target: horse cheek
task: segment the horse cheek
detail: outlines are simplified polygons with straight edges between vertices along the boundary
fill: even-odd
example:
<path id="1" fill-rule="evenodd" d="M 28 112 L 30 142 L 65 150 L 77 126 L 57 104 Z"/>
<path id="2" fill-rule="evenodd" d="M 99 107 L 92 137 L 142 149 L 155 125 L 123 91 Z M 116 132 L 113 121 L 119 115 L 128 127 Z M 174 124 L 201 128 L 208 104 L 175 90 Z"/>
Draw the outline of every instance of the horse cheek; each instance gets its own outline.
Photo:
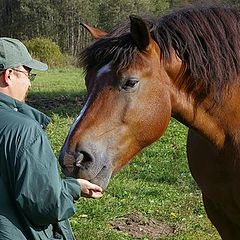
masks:
<path id="1" fill-rule="evenodd" d="M 151 144 L 162 136 L 167 128 L 171 118 L 171 104 L 169 98 L 166 96 L 159 99 L 155 100 L 148 112 L 147 116 L 145 118 L 146 123 L 145 124 L 144 133 L 141 133 L 140 137 L 141 137 L 143 141 L 145 139 L 144 147 L 149 145 Z M 142 137 L 145 136 L 145 138 Z"/>
<path id="2" fill-rule="evenodd" d="M 159 117 L 157 122 L 152 131 L 154 133 L 156 133 L 152 142 L 153 142 L 160 138 L 164 133 L 166 129 L 167 128 L 171 118 L 171 111 L 169 111 L 166 109 L 165 108 L 163 112 L 162 110 L 159 114 Z"/>

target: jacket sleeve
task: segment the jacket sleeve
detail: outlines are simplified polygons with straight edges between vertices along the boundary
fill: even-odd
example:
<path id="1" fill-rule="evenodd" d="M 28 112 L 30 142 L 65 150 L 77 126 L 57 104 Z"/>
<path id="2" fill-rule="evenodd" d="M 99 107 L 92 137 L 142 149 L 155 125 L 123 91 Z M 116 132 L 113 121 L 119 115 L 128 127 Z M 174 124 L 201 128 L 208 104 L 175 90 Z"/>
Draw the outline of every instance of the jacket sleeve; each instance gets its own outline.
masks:
<path id="1" fill-rule="evenodd" d="M 31 223 L 37 226 L 41 226 L 55 223 L 69 218 L 75 213 L 74 200 L 77 200 L 80 196 L 80 186 L 75 178 L 70 178 L 62 179 L 59 174 L 57 161 L 51 148 L 47 137 L 44 132 L 39 132 L 41 133 L 18 153 L 16 161 L 17 166 L 15 166 L 15 199 L 18 206 Z"/>

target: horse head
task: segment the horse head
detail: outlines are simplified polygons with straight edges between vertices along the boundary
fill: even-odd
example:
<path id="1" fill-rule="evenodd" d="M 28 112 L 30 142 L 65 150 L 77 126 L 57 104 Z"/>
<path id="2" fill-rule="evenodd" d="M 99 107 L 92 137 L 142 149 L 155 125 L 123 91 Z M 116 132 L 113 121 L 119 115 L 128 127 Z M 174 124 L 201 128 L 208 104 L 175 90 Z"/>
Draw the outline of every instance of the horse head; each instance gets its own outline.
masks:
<path id="1" fill-rule="evenodd" d="M 138 152 L 158 139 L 164 132 L 171 118 L 171 91 L 172 85 L 170 79 L 175 78 L 178 73 L 181 66 L 181 61 L 176 57 L 172 58 L 172 64 L 168 64 L 161 60 L 161 52 L 159 46 L 151 35 L 148 24 L 141 17 L 131 16 L 130 18 L 129 31 L 116 36 L 114 34 L 110 35 L 95 28 L 87 26 L 88 30 L 96 40 L 93 44 L 83 52 L 82 57 L 86 71 L 86 75 L 85 80 L 87 88 L 87 95 L 85 103 L 80 113 L 75 120 L 69 132 L 61 151 L 60 158 L 60 163 L 65 175 L 86 179 L 103 187 L 106 188 L 109 182 L 111 176 L 117 172 L 133 158 Z"/>

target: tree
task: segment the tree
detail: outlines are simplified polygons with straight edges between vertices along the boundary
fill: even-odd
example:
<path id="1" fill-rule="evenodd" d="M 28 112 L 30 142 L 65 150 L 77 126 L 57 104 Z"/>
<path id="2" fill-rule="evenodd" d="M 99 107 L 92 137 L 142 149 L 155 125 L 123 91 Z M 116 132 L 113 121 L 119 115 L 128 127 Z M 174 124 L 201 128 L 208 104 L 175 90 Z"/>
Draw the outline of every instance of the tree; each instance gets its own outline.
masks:
<path id="1" fill-rule="evenodd" d="M 1 10 L 0 17 L 1 21 L 0 28 L 0 32 L 1 36 L 5 36 L 14 37 L 15 35 L 13 33 L 18 31 L 18 22 L 15 16 L 17 15 L 17 9 L 19 9 L 19 2 L 16 0 L 1 0 L 0 3 L 2 11 Z"/>
<path id="2" fill-rule="evenodd" d="M 166 10 L 172 7 L 197 1 L 198 0 L 118 0 L 99 0 L 97 1 L 87 0 L 5 0 L 0 0 L 0 35 L 18 38 L 22 40 L 27 40 L 38 37 L 47 37 L 58 43 L 62 50 L 73 55 L 78 55 L 79 51 L 90 41 L 90 35 L 80 26 L 80 22 L 84 22 L 107 31 L 113 30 L 114 26 L 128 19 L 129 15 L 135 14 L 138 15 L 150 15 L 159 16 Z M 240 0 L 229 0 L 228 2 L 238 3 Z"/>
<path id="3" fill-rule="evenodd" d="M 114 0 L 104 0 L 106 1 L 101 1 L 99 4 L 99 11 L 102 15 L 99 15 L 98 23 L 99 26 L 107 31 L 111 30 L 113 27 L 123 21 L 128 19 L 129 15 L 135 14 L 138 15 L 156 15 L 160 16 L 163 10 L 167 10 L 169 6 L 168 1 L 164 0 L 135 0 L 131 1 L 127 0 L 122 0 L 117 2 Z"/>

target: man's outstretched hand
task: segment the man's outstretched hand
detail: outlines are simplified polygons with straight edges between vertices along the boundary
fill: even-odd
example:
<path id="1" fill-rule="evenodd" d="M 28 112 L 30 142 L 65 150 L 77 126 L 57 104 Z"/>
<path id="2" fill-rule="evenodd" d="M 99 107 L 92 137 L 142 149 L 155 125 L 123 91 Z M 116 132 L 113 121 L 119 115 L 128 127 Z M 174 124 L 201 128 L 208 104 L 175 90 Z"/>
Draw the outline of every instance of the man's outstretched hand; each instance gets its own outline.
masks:
<path id="1" fill-rule="evenodd" d="M 102 191 L 103 191 L 101 187 L 88 181 L 84 179 L 77 179 L 81 187 L 81 196 L 89 198 L 98 198 L 102 197 Z"/>

